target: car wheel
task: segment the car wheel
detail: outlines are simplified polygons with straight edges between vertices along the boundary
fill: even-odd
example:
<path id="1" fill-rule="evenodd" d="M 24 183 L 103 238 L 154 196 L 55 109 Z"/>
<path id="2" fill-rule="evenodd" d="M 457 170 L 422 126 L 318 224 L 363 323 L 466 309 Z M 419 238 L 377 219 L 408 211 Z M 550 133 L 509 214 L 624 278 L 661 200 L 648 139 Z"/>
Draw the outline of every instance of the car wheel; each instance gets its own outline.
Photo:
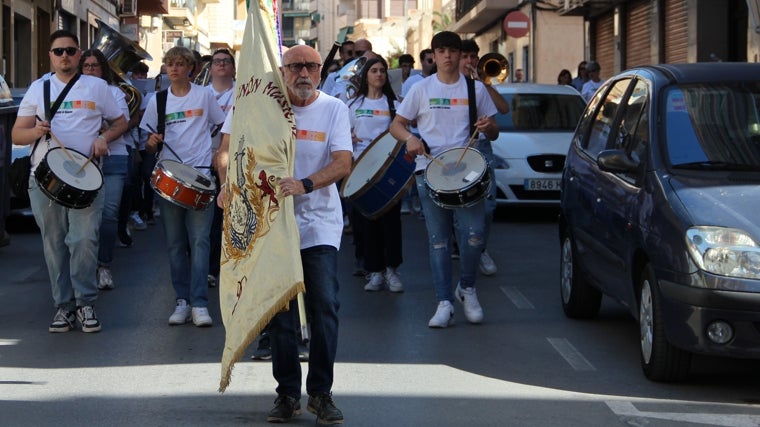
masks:
<path id="1" fill-rule="evenodd" d="M 562 306 L 566 316 L 572 318 L 590 318 L 595 317 L 598 313 L 601 305 L 602 295 L 600 291 L 590 285 L 584 277 L 575 260 L 575 247 L 572 239 L 569 233 L 563 237 L 561 249 L 560 270 L 560 289 L 562 300 Z"/>
<path id="2" fill-rule="evenodd" d="M 653 268 L 647 263 L 642 272 L 640 282 L 640 292 L 639 315 L 641 364 L 645 375 L 649 380 L 664 382 L 680 381 L 686 378 L 690 369 L 691 357 L 690 353 L 672 346 L 667 340 L 663 323 L 663 315 L 656 289 L 656 280 Z"/>

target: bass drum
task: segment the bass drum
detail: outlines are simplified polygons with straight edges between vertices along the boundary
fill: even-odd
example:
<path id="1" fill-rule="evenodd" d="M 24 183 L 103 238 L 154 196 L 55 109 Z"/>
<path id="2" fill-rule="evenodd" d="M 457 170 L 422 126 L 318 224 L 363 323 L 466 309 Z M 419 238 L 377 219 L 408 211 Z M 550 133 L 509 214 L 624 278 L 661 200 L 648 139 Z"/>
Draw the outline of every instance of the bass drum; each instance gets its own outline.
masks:
<path id="1" fill-rule="evenodd" d="M 374 219 L 385 213 L 399 201 L 411 185 L 415 164 L 414 159 L 408 159 L 405 155 L 405 143 L 397 141 L 387 130 L 374 140 L 364 151 L 357 160 L 350 175 L 343 182 L 340 193 L 342 197 L 349 198 L 361 213 L 368 218 Z"/>
<path id="2" fill-rule="evenodd" d="M 429 195 L 436 204 L 444 208 L 451 209 L 472 206 L 487 196 L 491 183 L 491 177 L 485 157 L 478 150 L 470 148 L 454 148 L 445 151 L 434 157 L 425 170 L 424 179 L 429 191 Z"/>
<path id="3" fill-rule="evenodd" d="M 103 184 L 103 176 L 101 170 L 83 154 L 75 150 L 57 147 L 48 151 L 43 159 L 35 170 L 34 174 L 41 191 L 52 200 L 65 207 L 75 209 L 82 209 L 90 206 L 96 198 L 99 191 Z"/>

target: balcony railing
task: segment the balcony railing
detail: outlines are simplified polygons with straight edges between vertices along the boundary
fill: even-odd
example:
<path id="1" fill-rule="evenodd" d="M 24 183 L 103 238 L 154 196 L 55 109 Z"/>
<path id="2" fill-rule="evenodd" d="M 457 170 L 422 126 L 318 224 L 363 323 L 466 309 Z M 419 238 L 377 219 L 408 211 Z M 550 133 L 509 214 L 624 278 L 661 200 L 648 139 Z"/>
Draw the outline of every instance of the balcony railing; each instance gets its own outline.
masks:
<path id="1" fill-rule="evenodd" d="M 282 2 L 282 9 L 285 13 L 285 11 L 306 11 L 306 12 L 310 11 L 310 0 L 286 0 Z"/>

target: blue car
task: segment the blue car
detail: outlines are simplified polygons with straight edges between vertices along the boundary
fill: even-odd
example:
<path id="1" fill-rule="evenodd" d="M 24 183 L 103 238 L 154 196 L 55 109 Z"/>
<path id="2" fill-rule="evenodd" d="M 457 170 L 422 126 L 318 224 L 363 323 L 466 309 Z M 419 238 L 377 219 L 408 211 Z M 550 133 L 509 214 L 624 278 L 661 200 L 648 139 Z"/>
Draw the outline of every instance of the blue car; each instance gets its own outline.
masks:
<path id="1" fill-rule="evenodd" d="M 572 318 L 597 317 L 603 294 L 622 303 L 638 321 L 640 328 L 640 357 L 644 376 L 655 381 L 682 381 L 688 376 L 693 353 L 740 358 L 760 358 L 760 64 L 734 63 L 703 63 L 649 66 L 628 70 L 608 80 L 595 94 L 580 119 L 569 150 L 562 176 L 559 227 L 561 254 L 560 292 L 565 316 Z"/>

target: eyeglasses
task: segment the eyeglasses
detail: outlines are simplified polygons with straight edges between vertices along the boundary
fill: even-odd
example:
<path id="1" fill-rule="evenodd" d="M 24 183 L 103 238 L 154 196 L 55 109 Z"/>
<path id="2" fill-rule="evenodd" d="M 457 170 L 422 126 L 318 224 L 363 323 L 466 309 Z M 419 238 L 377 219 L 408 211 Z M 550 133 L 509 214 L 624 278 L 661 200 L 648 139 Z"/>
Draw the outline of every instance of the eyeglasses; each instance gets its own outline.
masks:
<path id="1" fill-rule="evenodd" d="M 84 63 L 82 66 L 83 69 L 93 69 L 100 68 L 101 65 L 100 64 L 96 62 L 97 63 Z"/>
<path id="2" fill-rule="evenodd" d="M 64 52 L 69 56 L 74 56 L 79 50 L 78 48 L 74 47 L 67 47 L 63 48 L 54 48 L 50 49 L 50 53 L 51 52 L 56 56 L 60 57 L 62 56 Z"/>
<path id="3" fill-rule="evenodd" d="M 223 65 L 232 64 L 232 60 L 229 58 L 222 58 L 218 59 L 213 59 L 212 62 L 213 65 Z"/>
<path id="4" fill-rule="evenodd" d="M 366 51 L 364 50 L 355 50 L 355 52 L 354 52 L 356 57 L 359 57 L 363 55 Z"/>
<path id="5" fill-rule="evenodd" d="M 425 60 L 428 64 L 432 64 L 434 63 L 434 59 L 432 58 L 426 58 Z"/>
<path id="6" fill-rule="evenodd" d="M 322 64 L 318 63 L 310 62 L 305 63 L 294 63 L 282 65 L 290 71 L 294 73 L 300 73 L 304 66 L 310 72 L 314 72 L 318 71 Z"/>

